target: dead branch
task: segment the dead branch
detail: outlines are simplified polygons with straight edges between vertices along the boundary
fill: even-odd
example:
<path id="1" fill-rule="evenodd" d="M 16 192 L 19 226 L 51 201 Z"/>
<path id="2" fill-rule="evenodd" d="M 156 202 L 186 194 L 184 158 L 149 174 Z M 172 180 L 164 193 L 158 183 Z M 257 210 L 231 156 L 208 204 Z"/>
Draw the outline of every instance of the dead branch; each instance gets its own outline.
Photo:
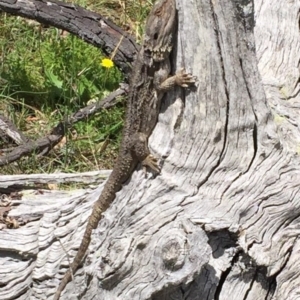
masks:
<path id="1" fill-rule="evenodd" d="M 101 49 L 109 58 L 114 52 L 114 62 L 126 75 L 131 70 L 130 66 L 133 61 L 135 53 L 138 51 L 138 47 L 133 37 L 126 33 L 122 29 L 106 18 L 94 12 L 85 9 L 74 4 L 54 0 L 50 2 L 45 0 L 27 0 L 23 1 L 17 0 L 0 1 L 0 10 L 12 14 L 35 20 L 43 24 L 50 25 L 67 31 L 79 37 L 85 41 Z"/>
<path id="2" fill-rule="evenodd" d="M 75 113 L 71 116 L 60 122 L 56 127 L 52 129 L 50 135 L 40 138 L 36 141 L 32 141 L 28 140 L 27 142 L 22 144 L 14 149 L 9 153 L 2 157 L 0 157 L 0 167 L 20 159 L 22 157 L 33 153 L 42 155 L 46 155 L 53 147 L 59 143 L 64 136 L 66 132 L 66 130 L 72 127 L 72 125 L 85 118 L 97 112 L 101 109 L 106 109 L 110 108 L 114 106 L 118 100 L 118 97 L 125 94 L 128 90 L 128 85 L 124 83 L 121 87 L 102 100 L 95 103 L 91 104 Z"/>

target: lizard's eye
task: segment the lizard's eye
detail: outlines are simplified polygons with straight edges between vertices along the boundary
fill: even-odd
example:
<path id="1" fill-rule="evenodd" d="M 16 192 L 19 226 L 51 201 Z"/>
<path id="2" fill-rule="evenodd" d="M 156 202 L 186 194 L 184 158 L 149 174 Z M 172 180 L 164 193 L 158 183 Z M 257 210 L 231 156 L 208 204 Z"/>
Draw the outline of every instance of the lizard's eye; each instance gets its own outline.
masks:
<path id="1" fill-rule="evenodd" d="M 150 49 L 145 49 L 145 54 L 149 55 L 150 56 L 152 52 L 151 51 Z"/>

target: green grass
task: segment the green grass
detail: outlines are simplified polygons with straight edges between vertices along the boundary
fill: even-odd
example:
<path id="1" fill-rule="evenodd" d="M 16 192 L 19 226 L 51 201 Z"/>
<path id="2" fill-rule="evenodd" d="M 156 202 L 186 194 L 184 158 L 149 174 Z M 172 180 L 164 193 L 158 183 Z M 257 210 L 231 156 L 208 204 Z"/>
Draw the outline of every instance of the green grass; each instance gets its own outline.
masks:
<path id="1" fill-rule="evenodd" d="M 96 2 L 90 2 L 87 6 L 88 9 L 99 12 L 115 22 L 117 25 L 121 26 L 130 33 L 135 36 L 136 40 L 139 41 L 141 40 L 143 32 L 143 28 L 144 22 L 155 0 L 100 0 Z"/>
<path id="2" fill-rule="evenodd" d="M 100 50 L 67 33 L 55 28 L 46 28 L 37 23 L 2 13 L 0 17 L 0 48 L 1 54 L 0 77 L 0 113 L 8 117 L 26 135 L 34 140 L 47 135 L 54 126 L 66 116 L 70 115 L 86 105 L 92 99 L 100 99 L 117 88 L 119 83 L 122 79 L 122 75 L 116 67 L 109 69 L 102 67 L 100 63 L 104 57 Z M 123 125 L 124 101 L 120 101 L 118 105 L 108 111 L 104 111 L 76 124 L 68 132 L 65 139 L 45 157 L 39 157 L 34 154 L 2 168 L 0 174 L 13 174 L 62 171 L 67 172 L 80 172 L 112 167 L 117 152 Z M 123 1 L 111 0 L 86 3 L 82 1 L 76 2 L 84 7 L 110 17 L 117 16 L 112 20 L 134 35 L 139 40 L 142 34 L 142 25 L 153 1 Z M 0 150 L 15 146 L 8 140 L 0 140 Z"/>

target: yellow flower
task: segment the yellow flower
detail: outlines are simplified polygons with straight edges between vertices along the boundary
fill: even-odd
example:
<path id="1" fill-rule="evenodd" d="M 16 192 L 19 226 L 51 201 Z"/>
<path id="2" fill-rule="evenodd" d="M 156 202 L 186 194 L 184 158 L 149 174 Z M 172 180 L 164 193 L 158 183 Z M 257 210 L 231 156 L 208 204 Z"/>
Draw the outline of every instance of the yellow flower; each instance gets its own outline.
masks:
<path id="1" fill-rule="evenodd" d="M 106 68 L 108 68 L 108 69 L 113 67 L 114 65 L 113 61 L 111 59 L 105 58 L 103 59 L 102 60 L 101 65 Z"/>

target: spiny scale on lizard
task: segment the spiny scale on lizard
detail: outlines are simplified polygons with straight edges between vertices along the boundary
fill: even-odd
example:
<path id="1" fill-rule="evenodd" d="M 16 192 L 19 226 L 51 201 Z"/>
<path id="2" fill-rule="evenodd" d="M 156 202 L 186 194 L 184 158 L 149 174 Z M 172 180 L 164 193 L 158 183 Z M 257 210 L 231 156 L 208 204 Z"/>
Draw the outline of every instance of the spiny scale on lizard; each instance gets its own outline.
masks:
<path id="1" fill-rule="evenodd" d="M 184 87 L 194 83 L 194 77 L 181 70 L 173 76 L 169 77 L 170 69 L 170 53 L 172 49 L 177 28 L 176 23 L 176 5 L 175 0 L 159 0 L 154 5 L 149 15 L 146 23 L 144 40 L 133 67 L 130 85 L 130 91 L 128 97 L 124 129 L 118 157 L 111 174 L 106 182 L 99 198 L 95 203 L 87 224 L 79 249 L 74 259 L 62 280 L 54 296 L 53 300 L 58 300 L 65 287 L 71 280 L 77 269 L 84 257 L 90 243 L 92 232 L 97 226 L 102 217 L 103 212 L 109 207 L 115 198 L 116 194 L 121 188 L 123 183 L 127 181 L 138 164 L 141 163 L 143 167 L 148 167 L 154 172 L 159 173 L 160 171 L 156 158 L 150 154 L 148 146 L 148 139 L 154 128 L 157 122 L 161 100 L 165 92 L 176 85 Z"/>

